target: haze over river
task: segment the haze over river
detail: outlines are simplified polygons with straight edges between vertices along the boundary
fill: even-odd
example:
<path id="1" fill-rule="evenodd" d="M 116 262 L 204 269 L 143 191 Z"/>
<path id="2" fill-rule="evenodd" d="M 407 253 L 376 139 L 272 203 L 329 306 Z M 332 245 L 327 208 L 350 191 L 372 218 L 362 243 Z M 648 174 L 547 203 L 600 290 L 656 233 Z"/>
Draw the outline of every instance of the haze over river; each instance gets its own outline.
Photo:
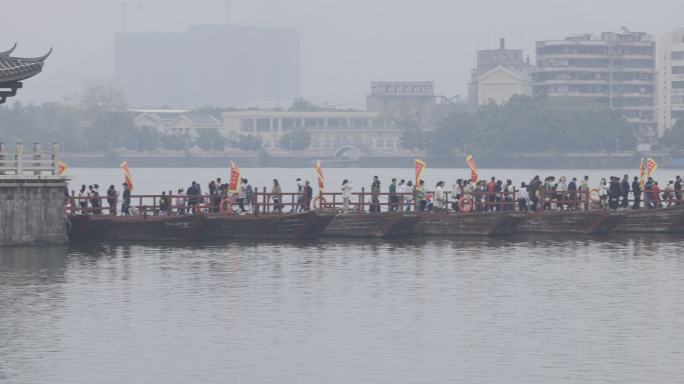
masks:
<path id="1" fill-rule="evenodd" d="M 389 383 L 678 383 L 684 378 L 684 258 L 681 254 L 684 236 L 541 237 L 543 236 L 496 238 L 369 240 L 325 240 L 309 243 L 241 243 L 178 245 L 110 245 L 64 248 L 0 248 L 0 383 Z M 228 169 L 175 170 L 132 169 L 137 193 L 148 193 L 177 188 L 195 179 L 205 187 L 209 178 L 228 177 Z M 276 176 L 291 191 L 296 176 L 315 181 L 314 170 L 244 170 L 244 175 L 259 186 Z M 102 189 L 114 182 L 121 185 L 121 170 L 73 169 L 76 183 L 99 183 Z M 334 190 L 344 176 L 352 179 L 360 190 L 376 170 L 325 170 Z M 501 171 L 489 173 L 525 182 L 536 173 L 583 177 L 583 171 Z M 426 180 L 467 178 L 467 171 L 427 170 Z M 411 178 L 412 170 L 377 170 L 385 189 L 390 176 Z M 588 172 L 594 180 L 624 171 Z"/>

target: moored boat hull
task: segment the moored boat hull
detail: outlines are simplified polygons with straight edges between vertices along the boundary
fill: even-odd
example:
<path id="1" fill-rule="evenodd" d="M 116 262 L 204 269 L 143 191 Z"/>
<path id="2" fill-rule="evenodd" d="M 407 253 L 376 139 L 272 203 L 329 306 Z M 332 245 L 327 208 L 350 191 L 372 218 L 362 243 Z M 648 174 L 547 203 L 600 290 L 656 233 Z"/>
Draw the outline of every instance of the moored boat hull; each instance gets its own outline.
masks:
<path id="1" fill-rule="evenodd" d="M 95 242 L 162 242 L 192 241 L 197 239 L 206 222 L 206 218 L 202 215 L 170 216 L 120 216 L 91 215 L 71 217 L 72 227 L 70 233 L 70 241 L 74 243 Z"/>
<path id="2" fill-rule="evenodd" d="M 530 234 L 570 234 L 593 235 L 599 235 L 611 233 L 624 218 L 623 214 L 601 210 L 599 211 L 540 211 L 525 213 L 518 212 L 511 215 L 522 218 L 517 228 L 517 233 Z"/>
<path id="3" fill-rule="evenodd" d="M 631 210 L 625 211 L 625 219 L 616 227 L 615 232 L 620 233 L 684 233 L 684 207 L 674 207 L 655 209 L 647 209 Z"/>
<path id="4" fill-rule="evenodd" d="M 367 238 L 394 237 L 399 237 L 408 235 L 413 233 L 413 228 L 417 223 L 419 219 L 419 215 L 411 213 L 387 212 L 382 213 L 347 213 L 336 215 L 323 232 L 323 237 Z"/>
<path id="5" fill-rule="evenodd" d="M 441 236 L 457 236 L 461 235 L 470 236 L 492 236 L 509 235 L 516 232 L 518 223 L 522 219 L 508 214 L 502 211 L 501 213 L 464 213 L 460 214 L 442 213 L 422 213 L 418 222 L 415 228 L 415 233 L 420 235 Z"/>
<path id="6" fill-rule="evenodd" d="M 326 222 L 326 218 L 321 218 L 313 211 L 302 213 L 278 215 L 237 215 L 215 214 L 207 215 L 207 225 L 202 234 L 203 238 L 218 240 L 227 239 L 272 239 L 297 240 L 317 237 L 320 231 L 316 224 L 322 225 Z"/>

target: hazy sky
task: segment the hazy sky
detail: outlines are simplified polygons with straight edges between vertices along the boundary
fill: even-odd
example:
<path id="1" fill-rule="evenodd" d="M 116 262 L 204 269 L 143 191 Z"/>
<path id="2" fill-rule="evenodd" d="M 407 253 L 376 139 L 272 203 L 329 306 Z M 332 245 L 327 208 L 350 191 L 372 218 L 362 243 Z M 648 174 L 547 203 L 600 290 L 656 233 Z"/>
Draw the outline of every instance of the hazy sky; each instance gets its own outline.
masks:
<path id="1" fill-rule="evenodd" d="M 361 105 L 372 80 L 433 80 L 437 82 L 437 92 L 446 95 L 465 94 L 470 69 L 474 64 L 476 48 L 497 47 L 499 37 L 506 37 L 510 48 L 522 48 L 533 57 L 534 41 L 563 38 L 566 34 L 615 30 L 622 26 L 659 35 L 671 29 L 684 26 L 684 1 L 680 0 L 514 0 L 469 1 L 464 0 L 232 0 L 232 20 L 234 24 L 297 28 L 300 32 L 302 47 L 302 95 L 318 101 Z M 19 45 L 16 55 L 39 56 L 52 46 L 56 49 L 40 76 L 26 82 L 18 100 L 36 102 L 57 100 L 80 91 L 82 76 L 110 76 L 113 71 L 111 52 L 115 33 L 121 29 L 121 11 L 115 0 L 0 0 L 3 18 L 0 51 L 17 41 Z M 132 0 L 143 5 L 129 9 L 129 31 L 184 31 L 194 24 L 223 23 L 225 19 L 225 0 Z"/>

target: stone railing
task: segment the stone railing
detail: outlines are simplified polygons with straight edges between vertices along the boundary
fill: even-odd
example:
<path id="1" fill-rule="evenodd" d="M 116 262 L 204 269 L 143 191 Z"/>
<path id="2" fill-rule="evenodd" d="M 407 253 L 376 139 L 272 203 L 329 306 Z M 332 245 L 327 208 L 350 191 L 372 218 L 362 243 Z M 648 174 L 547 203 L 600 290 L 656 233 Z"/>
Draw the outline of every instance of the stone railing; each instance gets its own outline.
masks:
<path id="1" fill-rule="evenodd" d="M 37 176 L 59 176 L 59 145 L 53 142 L 51 151 L 44 151 L 41 143 L 35 143 L 33 147 L 33 151 L 26 152 L 22 143 L 17 143 L 15 151 L 13 152 L 8 151 L 4 143 L 0 143 L 0 176 L 26 176 L 30 175 Z"/>

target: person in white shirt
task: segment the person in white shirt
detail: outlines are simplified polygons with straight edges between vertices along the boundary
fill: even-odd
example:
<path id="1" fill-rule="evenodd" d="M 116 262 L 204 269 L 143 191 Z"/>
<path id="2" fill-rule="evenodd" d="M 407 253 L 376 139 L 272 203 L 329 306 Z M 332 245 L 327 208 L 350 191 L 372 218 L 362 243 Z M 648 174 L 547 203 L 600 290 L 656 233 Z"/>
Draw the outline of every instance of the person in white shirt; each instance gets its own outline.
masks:
<path id="1" fill-rule="evenodd" d="M 522 182 L 521 185 L 520 189 L 517 194 L 518 210 L 521 211 L 528 211 L 528 205 L 527 203 L 529 199 L 529 194 L 527 188 L 526 182 Z"/>
<path id="2" fill-rule="evenodd" d="M 349 207 L 352 194 L 353 185 L 346 179 L 344 179 L 342 185 L 341 189 L 342 193 L 343 203 L 343 211 L 344 213 L 348 212 Z"/>
<path id="3" fill-rule="evenodd" d="M 445 209 L 446 205 L 446 200 L 444 191 L 443 187 L 444 183 L 445 182 L 441 181 L 436 184 L 435 195 L 435 200 L 434 207 L 437 211 L 441 211 Z"/>
<path id="4" fill-rule="evenodd" d="M 397 198 L 398 211 L 401 211 L 403 207 L 404 196 L 403 195 L 405 192 L 406 187 L 405 184 L 405 180 L 403 179 L 402 178 L 396 188 Z"/>

